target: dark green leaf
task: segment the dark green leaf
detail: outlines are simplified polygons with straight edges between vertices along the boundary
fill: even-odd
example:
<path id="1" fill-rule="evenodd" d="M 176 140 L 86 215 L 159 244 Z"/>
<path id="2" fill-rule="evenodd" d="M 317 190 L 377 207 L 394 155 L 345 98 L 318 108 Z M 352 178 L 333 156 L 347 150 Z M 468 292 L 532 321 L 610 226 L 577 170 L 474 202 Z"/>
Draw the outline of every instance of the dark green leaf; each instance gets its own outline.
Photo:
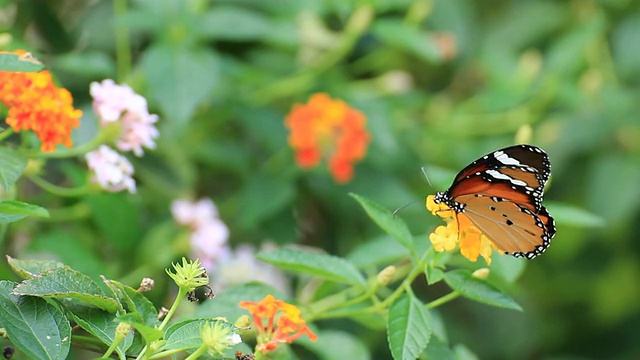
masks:
<path id="1" fill-rule="evenodd" d="M 216 40 L 242 41 L 259 40 L 269 33 L 270 25 L 268 19 L 256 12 L 234 6 L 225 6 L 223 5 L 214 7 L 202 17 L 202 26 L 198 29 L 204 35 Z"/>
<path id="2" fill-rule="evenodd" d="M 69 312 L 73 320 L 82 328 L 89 333 L 93 335 L 105 344 L 110 345 L 113 343 L 118 322 L 114 321 L 117 316 L 100 309 L 73 304 L 68 304 Z M 123 356 L 131 345 L 133 341 L 133 333 L 128 333 L 123 342 L 118 345 L 116 352 Z"/>
<path id="3" fill-rule="evenodd" d="M 87 305 L 97 307 L 113 314 L 119 307 L 119 303 L 112 298 L 108 297 L 100 287 L 95 282 L 85 275 L 67 267 L 46 270 L 39 275 L 26 280 L 21 283 L 15 288 L 13 293 L 17 295 L 25 295 L 55 298 L 71 298 L 76 299 Z"/>
<path id="4" fill-rule="evenodd" d="M 459 292 L 464 296 L 473 300 L 489 305 L 522 311 L 522 308 L 510 297 L 486 282 L 480 279 L 473 277 L 469 271 L 465 270 L 453 270 L 444 274 L 444 280 L 451 288 Z"/>
<path id="5" fill-rule="evenodd" d="M 131 313 L 133 312 L 139 315 L 142 323 L 151 327 L 159 325 L 158 314 L 157 310 L 151 301 L 146 298 L 142 293 L 133 288 L 114 280 L 105 281 L 109 287 L 116 289 L 121 303 L 125 304 L 127 312 Z"/>
<path id="6" fill-rule="evenodd" d="M 257 257 L 262 260 L 275 265 L 285 270 L 311 275 L 327 280 L 337 282 L 361 286 L 365 286 L 365 280 L 362 275 L 352 264 L 345 260 L 328 254 L 309 252 L 287 248 L 265 253 L 259 253 Z"/>
<path id="7" fill-rule="evenodd" d="M 389 346 L 394 359 L 397 360 L 415 360 L 428 345 L 431 335 L 431 326 L 430 315 L 422 303 L 413 296 L 405 295 L 394 302 L 389 309 L 387 331 Z"/>
<path id="8" fill-rule="evenodd" d="M 260 283 L 250 283 L 228 289 L 216 295 L 214 299 L 203 302 L 196 311 L 193 317 L 209 318 L 224 317 L 228 319 L 237 319 L 243 315 L 248 315 L 247 310 L 239 307 L 240 301 L 248 301 L 255 302 L 259 301 L 269 294 L 272 294 L 275 298 L 283 299 L 283 295 L 273 288 Z"/>
<path id="9" fill-rule="evenodd" d="M 71 328 L 69 322 L 59 308 L 38 297 L 24 296 L 17 296 L 12 294 L 15 284 L 11 282 L 2 280 L 0 284 L 0 327 L 4 328 L 11 342 L 31 359 L 65 359 L 69 351 L 71 340 Z"/>
<path id="10" fill-rule="evenodd" d="M 59 262 L 51 260 L 26 260 L 16 259 L 11 257 L 7 254 L 7 261 L 10 266 L 14 272 L 24 279 L 29 278 L 45 270 L 57 268 L 64 267 L 65 265 Z"/>
<path id="11" fill-rule="evenodd" d="M 29 53 L 23 54 L 12 54 L 4 53 L 0 55 L 0 71 L 25 72 L 36 72 L 42 70 L 45 66 L 35 58 Z"/>
<path id="12" fill-rule="evenodd" d="M 359 202 L 372 220 L 386 232 L 400 242 L 404 246 L 412 251 L 414 251 L 412 236 L 405 222 L 401 218 L 393 217 L 392 213 L 380 205 L 372 201 L 352 193 L 350 195 Z"/>
<path id="13" fill-rule="evenodd" d="M 0 223 L 8 223 L 20 220 L 28 216 L 45 217 L 49 218 L 49 214 L 48 210 L 39 206 L 30 204 L 24 202 L 12 200 L 4 200 L 0 202 Z"/>
<path id="14" fill-rule="evenodd" d="M 292 202 L 295 195 L 295 189 L 289 180 L 281 176 L 276 176 L 263 173 L 258 173 L 251 176 L 241 196 L 241 207 L 243 210 L 240 216 L 240 222 L 243 227 L 250 229 L 258 225 L 262 222 L 272 217 Z"/>
<path id="15" fill-rule="evenodd" d="M 0 147 L 0 185 L 7 191 L 23 173 L 27 164 L 27 158 L 22 155 L 18 152 L 6 147 Z"/>

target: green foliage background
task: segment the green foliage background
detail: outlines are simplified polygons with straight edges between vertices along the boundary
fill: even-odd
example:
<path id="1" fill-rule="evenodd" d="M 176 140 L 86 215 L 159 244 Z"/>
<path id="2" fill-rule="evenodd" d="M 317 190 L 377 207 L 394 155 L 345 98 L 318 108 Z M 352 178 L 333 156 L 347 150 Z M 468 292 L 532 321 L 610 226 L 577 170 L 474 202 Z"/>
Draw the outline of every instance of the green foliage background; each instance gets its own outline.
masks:
<path id="1" fill-rule="evenodd" d="M 637 238 L 640 209 L 640 3 L 628 0 L 525 1 L 420 0 L 336 1 L 189 0 L 81 1 L 0 1 L 5 47 L 30 50 L 73 93 L 76 106 L 84 110 L 81 127 L 75 132 L 75 144 L 87 142 L 97 131 L 88 91 L 90 82 L 110 78 L 127 83 L 149 100 L 151 111 L 160 115 L 158 149 L 134 159 L 139 194 L 100 194 L 77 199 L 58 199 L 27 184 L 19 189 L 23 200 L 50 208 L 50 221 L 26 219 L 9 228 L 3 244 L 6 253 L 16 257 L 54 256 L 70 266 L 97 277 L 100 273 L 133 284 L 143 276 L 154 276 L 163 290 L 162 269 L 175 259 L 169 204 L 178 197 L 210 197 L 220 207 L 221 217 L 231 229 L 231 244 L 272 242 L 311 245 L 342 256 L 381 234 L 347 192 L 357 193 L 393 209 L 416 199 L 418 203 L 399 212 L 415 234 L 427 234 L 439 222 L 422 207 L 424 196 L 446 188 L 457 170 L 488 151 L 524 140 L 547 150 L 552 162 L 552 180 L 544 201 L 557 221 L 558 233 L 547 253 L 528 263 L 522 279 L 511 290 L 525 311 L 521 313 L 458 300 L 441 308 L 452 342 L 464 344 L 481 358 L 506 359 L 640 358 L 640 242 Z M 291 106 L 322 90 L 367 114 L 372 140 L 366 159 L 356 167 L 356 178 L 345 186 L 336 185 L 324 168 L 306 173 L 296 168 L 283 121 Z M 47 169 L 51 181 L 83 182 L 84 161 L 49 163 Z M 374 355 L 389 356 L 382 339 L 368 339 Z M 357 338 L 369 336 L 361 326 L 345 325 Z M 436 299 L 440 289 L 431 287 L 419 296 Z M 434 187 L 429 187 L 419 170 L 425 165 Z M 0 271 L 3 279 L 12 276 L 4 263 Z M 164 301 L 159 290 L 155 303 Z M 533 136 L 525 135 L 530 124 Z"/>

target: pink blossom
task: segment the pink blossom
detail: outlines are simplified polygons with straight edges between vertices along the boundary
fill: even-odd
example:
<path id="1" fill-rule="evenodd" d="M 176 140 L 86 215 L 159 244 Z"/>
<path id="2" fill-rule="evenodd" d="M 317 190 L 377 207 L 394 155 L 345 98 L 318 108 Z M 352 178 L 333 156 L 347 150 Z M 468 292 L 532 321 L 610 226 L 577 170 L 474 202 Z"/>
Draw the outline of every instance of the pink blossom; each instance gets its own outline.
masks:
<path id="1" fill-rule="evenodd" d="M 93 173 L 92 180 L 100 185 L 103 189 L 114 192 L 125 190 L 125 189 L 132 193 L 136 193 L 136 187 L 135 180 L 131 177 L 134 173 L 134 169 L 132 165 L 126 158 L 119 154 L 114 150 L 105 145 L 101 145 L 97 150 L 90 152 L 85 155 L 89 168 Z"/>
<path id="2" fill-rule="evenodd" d="M 181 199 L 173 201 L 171 209 L 172 214 L 177 223 L 197 229 L 218 217 L 218 210 L 214 203 L 210 199 L 204 198 L 196 202 L 192 202 L 188 200 Z"/>
<path id="3" fill-rule="evenodd" d="M 136 156 L 142 156 L 144 152 L 142 148 L 154 149 L 156 146 L 154 139 L 158 137 L 159 133 L 155 125 L 158 119 L 157 115 L 148 113 L 147 103 L 144 97 L 137 94 L 129 87 L 125 85 L 116 85 L 112 79 L 105 79 L 102 83 L 92 82 L 90 88 L 90 92 L 94 99 L 93 104 L 94 110 L 100 119 L 102 127 L 110 123 L 120 120 L 121 126 L 121 133 L 119 139 L 115 142 L 118 149 L 122 151 L 133 151 Z"/>

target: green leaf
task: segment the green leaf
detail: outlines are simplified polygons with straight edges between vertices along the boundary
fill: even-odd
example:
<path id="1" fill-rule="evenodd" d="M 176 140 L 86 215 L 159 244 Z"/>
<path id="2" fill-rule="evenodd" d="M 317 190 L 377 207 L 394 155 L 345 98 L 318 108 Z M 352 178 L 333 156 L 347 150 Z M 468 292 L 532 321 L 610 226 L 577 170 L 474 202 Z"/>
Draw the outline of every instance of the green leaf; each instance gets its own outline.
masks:
<path id="1" fill-rule="evenodd" d="M 210 37 L 215 40 L 240 41 L 244 41 L 259 40 L 265 37 L 271 29 L 268 19 L 256 12 L 234 6 L 217 5 L 202 16 L 202 25 L 197 29 L 204 35 Z"/>
<path id="2" fill-rule="evenodd" d="M 460 269 L 451 271 L 444 274 L 444 280 L 451 288 L 457 291 L 466 297 L 471 299 L 488 305 L 522 311 L 522 308 L 510 297 L 486 282 L 480 279 L 473 277 L 469 271 Z"/>
<path id="3" fill-rule="evenodd" d="M 492 256 L 493 260 L 491 266 L 491 274 L 499 277 L 503 279 L 508 283 L 514 283 L 522 274 L 526 266 L 526 262 L 521 259 L 511 256 L 505 255 Z"/>
<path id="4" fill-rule="evenodd" d="M 431 336 L 431 323 L 430 316 L 427 310 L 419 300 L 413 296 L 405 295 L 394 302 L 389 310 L 388 317 L 387 332 L 389 345 L 392 355 L 395 360 L 415 360 L 427 346 Z"/>
<path id="5" fill-rule="evenodd" d="M 315 253 L 285 248 L 265 253 L 260 253 L 256 256 L 264 261 L 275 265 L 285 270 L 306 274 L 321 278 L 326 280 L 360 286 L 364 286 L 367 283 L 361 273 L 349 262 L 341 258 L 321 253 Z"/>
<path id="6" fill-rule="evenodd" d="M 97 307 L 113 314 L 119 308 L 119 304 L 114 299 L 107 296 L 97 283 L 87 276 L 79 272 L 67 267 L 46 270 L 39 275 L 26 280 L 21 283 L 14 289 L 13 293 L 17 295 L 26 295 L 61 299 L 70 298 L 76 299 L 89 306 Z"/>
<path id="7" fill-rule="evenodd" d="M 18 221 L 28 216 L 35 216 L 48 218 L 49 214 L 48 210 L 39 206 L 30 204 L 24 202 L 12 200 L 2 200 L 0 203 L 0 223 L 8 223 Z"/>
<path id="8" fill-rule="evenodd" d="M 189 319 L 171 325 L 166 331 L 164 337 L 167 342 L 162 346 L 162 350 L 181 349 L 191 349 L 199 347 L 202 343 L 202 340 L 200 336 L 200 327 L 208 323 L 220 323 L 228 327 L 235 329 L 235 326 L 231 323 L 222 320 L 214 319 Z"/>
<path id="9" fill-rule="evenodd" d="M 240 301 L 246 301 L 257 302 L 264 298 L 268 293 L 279 299 L 283 299 L 283 295 L 273 288 L 261 283 L 249 283 L 227 289 L 219 294 L 216 295 L 214 299 L 206 301 L 201 304 L 197 308 L 194 317 L 207 318 L 224 317 L 228 319 L 237 319 L 243 315 L 248 315 L 247 310 L 239 307 Z"/>
<path id="10" fill-rule="evenodd" d="M 74 304 L 68 304 L 69 312 L 72 319 L 82 328 L 89 333 L 93 335 L 105 344 L 110 345 L 113 343 L 118 322 L 114 321 L 117 316 L 100 309 Z M 133 341 L 133 333 L 129 333 L 116 349 L 116 352 L 122 356 L 124 356 L 127 350 L 131 345 Z"/>
<path id="11" fill-rule="evenodd" d="M 65 359 L 69 351 L 71 341 L 71 328 L 69 322 L 59 308 L 38 297 L 24 296 L 17 296 L 12 294 L 15 283 L 2 280 L 0 284 L 0 327 L 4 328 L 11 342 L 31 359 Z"/>
<path id="12" fill-rule="evenodd" d="M 163 331 L 151 326 L 149 326 L 144 323 L 140 322 L 141 318 L 140 318 L 139 314 L 133 313 L 129 313 L 124 315 L 120 316 L 115 319 L 115 322 L 124 322 L 130 325 L 144 338 L 146 343 L 150 343 L 157 340 L 162 338 L 164 334 Z"/>
<path id="13" fill-rule="evenodd" d="M 9 54 L 5 53 L 0 55 L 0 71 L 25 72 L 36 72 L 42 70 L 44 67 L 44 65 L 29 53 L 23 54 Z"/>
<path id="14" fill-rule="evenodd" d="M 6 147 L 0 147 L 0 184 L 5 190 L 9 190 L 16 180 L 21 176 L 25 169 L 27 164 L 27 158 L 18 152 Z"/>
<path id="15" fill-rule="evenodd" d="M 173 47 L 168 44 L 163 43 L 148 48 L 141 64 L 148 77 L 150 95 L 162 109 L 164 125 L 173 131 L 182 132 L 198 106 L 208 99 L 215 87 L 219 82 L 218 66 L 219 60 L 213 52 L 205 48 Z"/>
<path id="16" fill-rule="evenodd" d="M 125 304 L 126 310 L 130 313 L 135 313 L 139 315 L 142 323 L 151 327 L 159 325 L 158 314 L 157 310 L 151 301 L 145 297 L 142 293 L 131 287 L 114 280 L 108 280 L 104 282 L 112 289 L 117 289 L 117 293 L 121 302 Z"/>
<path id="17" fill-rule="evenodd" d="M 581 228 L 586 228 L 603 227 L 605 224 L 605 219 L 588 211 L 574 206 L 558 203 L 549 202 L 545 205 L 550 213 L 556 221 L 558 223 L 569 225 Z"/>
<path id="18" fill-rule="evenodd" d="M 57 268 L 64 267 L 65 265 L 59 262 L 51 260 L 26 260 L 16 259 L 6 254 L 7 261 L 12 270 L 17 274 L 24 279 L 30 278 L 35 275 L 40 273 L 45 270 Z"/>
<path id="19" fill-rule="evenodd" d="M 429 63 L 439 63 L 443 58 L 442 52 L 433 39 L 427 32 L 418 27 L 409 26 L 404 22 L 400 20 L 377 20 L 372 27 L 372 33 L 382 41 L 392 47 L 395 47 L 408 52 Z"/>
<path id="20" fill-rule="evenodd" d="M 260 172 L 251 176 L 241 196 L 241 208 L 244 209 L 240 215 L 240 224 L 247 229 L 252 229 L 267 219 L 271 218 L 283 209 L 287 208 L 292 202 L 295 196 L 296 191 L 290 180 L 283 176 L 268 174 Z"/>
<path id="21" fill-rule="evenodd" d="M 351 193 L 350 196 L 357 200 L 374 222 L 386 232 L 400 242 L 404 246 L 412 251 L 414 251 L 412 236 L 405 222 L 401 218 L 393 217 L 392 213 L 380 205 L 372 201 L 355 194 Z"/>
<path id="22" fill-rule="evenodd" d="M 424 271 L 429 285 L 432 285 L 442 280 L 444 276 L 444 269 L 446 268 L 446 264 L 451 257 L 451 253 L 446 251 L 442 252 L 438 252 L 430 248 L 427 260 L 425 263 Z"/>

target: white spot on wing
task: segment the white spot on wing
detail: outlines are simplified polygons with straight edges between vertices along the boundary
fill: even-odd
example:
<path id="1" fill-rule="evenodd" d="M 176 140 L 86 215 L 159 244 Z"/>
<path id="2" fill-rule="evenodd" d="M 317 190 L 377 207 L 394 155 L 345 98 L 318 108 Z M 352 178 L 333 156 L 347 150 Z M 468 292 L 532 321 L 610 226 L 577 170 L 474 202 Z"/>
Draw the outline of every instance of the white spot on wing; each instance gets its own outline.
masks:
<path id="1" fill-rule="evenodd" d="M 497 151 L 493 153 L 493 155 L 499 162 L 505 165 L 515 165 L 520 166 L 521 164 L 518 160 L 510 157 L 507 154 L 500 150 Z"/>
<path id="2" fill-rule="evenodd" d="M 527 183 L 521 180 L 514 179 L 507 175 L 503 174 L 496 170 L 490 169 L 491 170 L 486 170 L 486 173 L 492 177 L 499 180 L 506 180 L 511 182 L 512 184 L 520 186 L 527 186 Z"/>

